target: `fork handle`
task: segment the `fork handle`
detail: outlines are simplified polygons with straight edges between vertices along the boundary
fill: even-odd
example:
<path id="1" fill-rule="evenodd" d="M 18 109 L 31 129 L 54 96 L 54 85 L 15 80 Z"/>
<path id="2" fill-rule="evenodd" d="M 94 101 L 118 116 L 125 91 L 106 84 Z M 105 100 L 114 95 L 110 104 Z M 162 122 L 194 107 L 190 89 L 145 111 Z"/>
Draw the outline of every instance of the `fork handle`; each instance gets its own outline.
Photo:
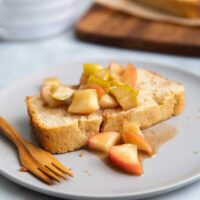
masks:
<path id="1" fill-rule="evenodd" d="M 15 144 L 18 149 L 22 146 L 23 146 L 23 145 L 25 141 L 23 137 L 22 139 L 22 136 L 9 124 L 4 118 L 0 116 L 0 131 L 9 139 Z"/>

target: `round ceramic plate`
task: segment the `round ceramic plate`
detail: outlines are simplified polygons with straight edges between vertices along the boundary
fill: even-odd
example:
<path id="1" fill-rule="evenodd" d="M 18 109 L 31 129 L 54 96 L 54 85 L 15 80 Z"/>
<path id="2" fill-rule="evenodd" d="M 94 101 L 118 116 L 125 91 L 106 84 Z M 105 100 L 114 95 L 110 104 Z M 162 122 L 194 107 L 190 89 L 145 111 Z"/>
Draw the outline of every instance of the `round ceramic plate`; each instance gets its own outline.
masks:
<path id="1" fill-rule="evenodd" d="M 181 70 L 156 62 L 148 62 L 140 60 L 127 60 L 137 66 L 149 69 L 161 74 L 171 79 L 182 83 L 186 89 L 186 107 L 184 113 L 167 121 L 166 123 L 176 128 L 178 133 L 176 137 L 161 147 L 158 154 L 154 157 L 144 162 L 144 175 L 139 177 L 121 173 L 110 168 L 96 155 L 83 150 L 56 156 L 61 162 L 72 169 L 76 176 L 53 186 L 46 185 L 27 173 L 18 172 L 20 167 L 16 150 L 7 139 L 0 135 L 0 153 L 1 157 L 0 172 L 2 175 L 19 184 L 30 189 L 50 195 L 60 197 L 74 199 L 137 199 L 156 195 L 174 190 L 194 182 L 200 179 L 200 136 L 199 132 L 200 128 L 200 103 L 199 105 L 200 94 L 199 90 L 200 84 L 200 77 Z M 2 90 L 0 93 L 0 114 L 4 117 L 26 138 L 32 142 L 34 137 L 31 132 L 24 99 L 28 95 L 33 95 L 38 94 L 41 83 L 44 78 L 51 76 L 59 76 L 65 83 L 74 84 L 78 82 L 82 69 L 82 62 L 77 61 L 53 68 L 46 71 L 38 72 L 18 81 Z M 108 62 L 100 60 L 93 61 L 89 60 L 87 61 L 107 65 Z M 80 152 L 84 153 L 82 157 L 79 156 Z"/>

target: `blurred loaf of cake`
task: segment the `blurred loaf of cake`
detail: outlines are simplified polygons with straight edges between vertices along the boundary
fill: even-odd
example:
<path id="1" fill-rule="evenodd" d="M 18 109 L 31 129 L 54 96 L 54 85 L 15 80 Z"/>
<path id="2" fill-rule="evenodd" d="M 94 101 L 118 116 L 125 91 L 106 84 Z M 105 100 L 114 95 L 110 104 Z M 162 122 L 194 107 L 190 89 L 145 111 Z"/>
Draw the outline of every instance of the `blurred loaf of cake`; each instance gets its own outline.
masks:
<path id="1" fill-rule="evenodd" d="M 200 17 L 200 0 L 135 0 L 135 1 L 146 5 L 161 11 L 178 16 L 182 17 L 191 18 L 196 18 Z"/>

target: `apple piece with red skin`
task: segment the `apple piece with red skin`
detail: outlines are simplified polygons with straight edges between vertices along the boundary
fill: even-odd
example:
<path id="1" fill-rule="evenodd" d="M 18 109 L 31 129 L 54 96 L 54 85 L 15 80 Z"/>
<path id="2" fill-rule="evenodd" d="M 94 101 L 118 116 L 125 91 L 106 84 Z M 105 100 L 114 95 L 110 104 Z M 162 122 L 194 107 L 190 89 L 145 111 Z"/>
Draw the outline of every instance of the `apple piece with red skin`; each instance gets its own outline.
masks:
<path id="1" fill-rule="evenodd" d="M 106 94 L 105 90 L 100 86 L 98 84 L 92 83 L 88 83 L 86 84 L 81 86 L 80 89 L 95 89 L 99 98 L 100 98 Z"/>
<path id="2" fill-rule="evenodd" d="M 117 132 L 103 132 L 95 135 L 90 138 L 89 139 L 87 145 L 90 150 L 95 150 L 99 151 L 108 152 L 108 151 L 111 147 L 112 146 L 120 143 L 121 141 L 121 134 Z"/>
<path id="3" fill-rule="evenodd" d="M 126 172 L 137 175 L 142 175 L 143 171 L 141 163 L 139 162 L 138 155 L 137 146 L 132 144 L 121 144 L 123 145 L 112 146 L 109 151 L 108 156 L 108 158 L 112 165 Z"/>
<path id="4" fill-rule="evenodd" d="M 119 64 L 115 62 L 112 62 L 108 67 L 108 68 L 110 75 L 110 80 L 121 80 L 122 76 L 122 75 L 124 71 L 123 67 Z"/>
<path id="5" fill-rule="evenodd" d="M 128 64 L 124 69 L 123 76 L 122 74 L 122 79 L 121 79 L 123 83 L 130 86 L 131 87 L 135 87 L 136 83 L 137 75 L 137 70 L 135 66 L 131 64 Z"/>
<path id="6" fill-rule="evenodd" d="M 136 133 L 132 132 L 123 132 L 122 134 L 122 138 L 125 143 L 134 144 L 138 146 L 138 150 L 140 150 L 146 152 L 147 154 L 152 155 L 153 153 L 152 147 L 150 145 L 145 139 L 144 137 Z"/>

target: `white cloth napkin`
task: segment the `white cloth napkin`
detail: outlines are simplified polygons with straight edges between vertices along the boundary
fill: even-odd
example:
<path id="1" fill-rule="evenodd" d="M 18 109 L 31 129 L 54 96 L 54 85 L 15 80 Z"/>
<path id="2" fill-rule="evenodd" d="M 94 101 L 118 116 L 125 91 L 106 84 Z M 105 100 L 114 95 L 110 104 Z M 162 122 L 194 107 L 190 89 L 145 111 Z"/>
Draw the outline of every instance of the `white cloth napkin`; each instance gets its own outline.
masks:
<path id="1" fill-rule="evenodd" d="M 174 23 L 176 24 L 188 26 L 200 26 L 200 19 L 188 19 L 180 17 L 175 16 L 168 14 L 160 12 L 161 11 L 154 10 L 148 7 L 137 3 L 132 0 L 133 1 L 127 0 L 96 0 L 96 3 L 115 9 L 134 15 L 138 17 L 150 20 L 157 21 Z"/>

